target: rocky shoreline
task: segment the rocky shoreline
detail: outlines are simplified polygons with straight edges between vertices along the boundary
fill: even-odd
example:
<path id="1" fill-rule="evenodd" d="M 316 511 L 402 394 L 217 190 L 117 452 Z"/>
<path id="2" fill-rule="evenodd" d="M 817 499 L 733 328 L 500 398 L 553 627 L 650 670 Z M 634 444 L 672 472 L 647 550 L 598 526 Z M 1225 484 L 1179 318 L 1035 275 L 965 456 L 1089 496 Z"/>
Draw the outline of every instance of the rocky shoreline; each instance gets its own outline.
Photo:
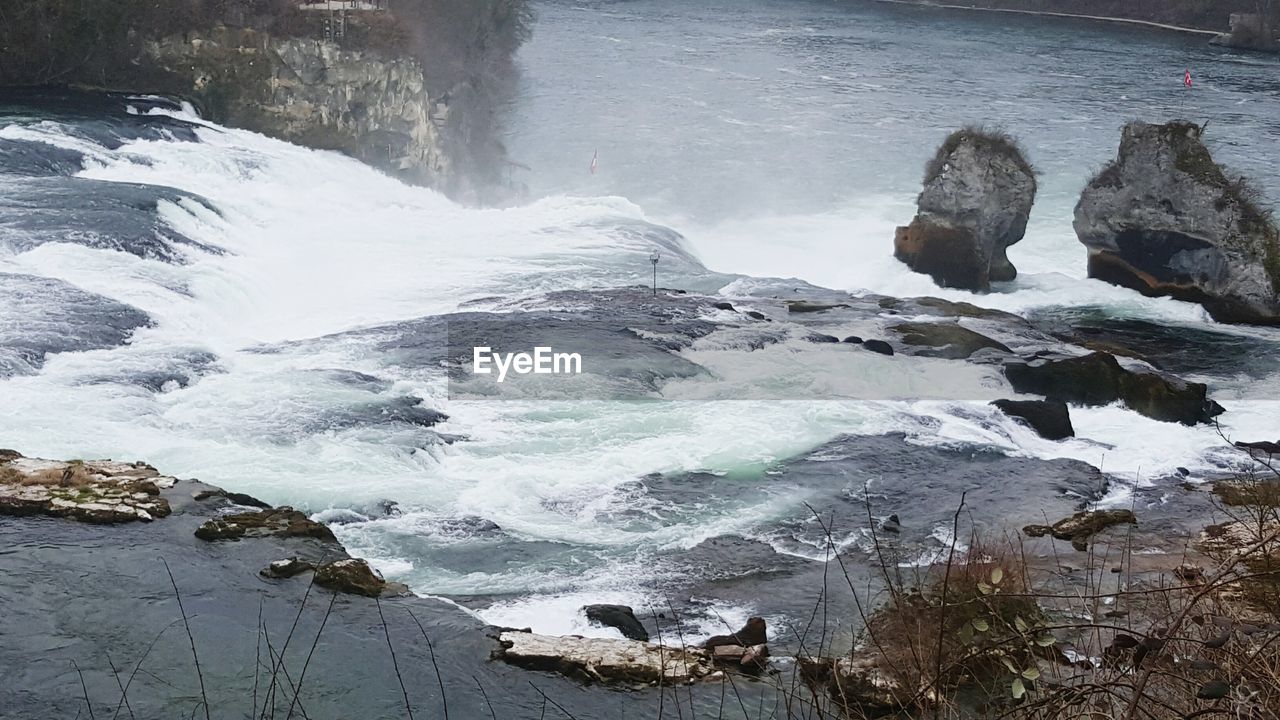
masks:
<path id="1" fill-rule="evenodd" d="M 355 584 L 333 593 L 321 571 L 310 584 L 306 572 L 273 574 L 282 559 L 297 558 L 302 564 L 364 570 L 323 527 L 286 510 L 245 506 L 246 498 L 194 480 L 170 478 L 141 463 L 35 461 L 6 450 L 1 467 L 11 469 L 0 489 L 0 565 L 11 582 L 0 583 L 0 664 L 7 676 L 0 690 L 0 719 L 24 720 L 34 717 L 112 716 L 117 710 L 133 717 L 188 717 L 207 703 L 213 717 L 259 716 L 272 700 L 282 717 L 293 704 L 295 716 L 345 718 L 355 710 L 370 718 L 410 717 L 398 676 L 406 683 L 409 703 L 417 713 L 447 711 L 461 718 L 488 717 L 492 706 L 512 717 L 537 717 L 545 693 L 568 711 L 588 718 L 642 709 L 659 699 L 580 693 L 574 681 L 554 675 L 536 677 L 488 658 L 498 646 L 491 628 L 451 603 L 408 595 L 392 586 L 389 592 L 364 592 Z M 285 514 L 292 521 L 246 533 L 240 540 L 202 540 L 196 534 L 211 523 L 224 525 L 240 515 Z M 70 511 L 56 503 L 15 505 L 11 500 L 32 487 L 61 488 L 62 469 L 72 468 L 74 488 L 85 489 Z M 168 514 L 102 513 L 143 498 L 116 501 L 114 486 L 142 483 L 148 507 L 168 506 Z M 57 470 L 55 478 L 31 480 L 27 472 Z M 278 688 L 268 694 L 274 669 Z M 697 703 L 712 703 L 711 692 Z"/>

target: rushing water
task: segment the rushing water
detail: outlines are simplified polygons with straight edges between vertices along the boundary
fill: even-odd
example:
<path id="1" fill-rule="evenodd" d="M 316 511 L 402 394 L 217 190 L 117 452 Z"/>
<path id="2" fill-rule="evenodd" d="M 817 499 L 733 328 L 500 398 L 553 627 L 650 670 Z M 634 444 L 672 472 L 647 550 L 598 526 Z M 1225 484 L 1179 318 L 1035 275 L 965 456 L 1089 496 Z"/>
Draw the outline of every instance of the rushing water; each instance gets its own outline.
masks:
<path id="1" fill-rule="evenodd" d="M 1084 279 L 1084 252 L 1071 231 L 1071 207 L 1089 174 L 1114 154 L 1120 124 L 1131 117 L 1206 119 L 1215 155 L 1279 198 L 1280 82 L 1276 60 L 1209 48 L 1199 38 L 1089 24 L 869 4 L 784 0 L 542 2 L 535 38 L 521 53 L 522 88 L 509 111 L 507 142 L 535 199 L 512 210 L 467 209 L 340 157 L 218 127 L 152 100 L 9 98 L 0 111 L 0 444 L 43 456 L 142 458 L 160 467 L 339 519 L 394 499 L 403 516 L 340 526 L 344 542 L 420 592 L 453 596 L 495 623 L 585 631 L 572 612 L 586 601 L 626 601 L 648 608 L 697 573 L 681 553 L 708 539 L 734 536 L 766 543 L 791 560 L 816 554 L 787 533 L 821 462 L 835 459 L 875 480 L 884 497 L 896 495 L 887 453 L 837 444 L 777 477 L 778 463 L 804 456 L 839 436 L 904 432 L 916 446 L 960 446 L 1024 457 L 1078 459 L 1133 480 L 1214 466 L 1215 431 L 1157 423 L 1120 408 L 1072 409 L 1078 440 L 1046 442 L 978 402 L 747 401 L 695 379 L 671 383 L 665 393 L 697 403 L 450 399 L 437 368 L 403 360 L 415 318 L 468 309 L 507 309 L 551 291 L 646 284 L 651 250 L 662 249 L 661 284 L 738 299 L 787 276 L 830 288 L 903 296 L 936 295 L 1029 314 L 1139 321 L 1212 334 L 1218 345 L 1190 343 L 1181 372 L 1211 382 L 1228 431 L 1250 439 L 1276 435 L 1275 367 L 1250 362 L 1280 344 L 1276 331 L 1216 326 L 1198 306 L 1152 298 Z M 891 258 L 893 227 L 910 219 L 924 161 L 949 130 L 966 123 L 997 123 L 1020 137 L 1043 175 L 1027 238 L 1008 253 L 1022 275 L 985 297 L 940 289 Z M 822 387 L 832 367 L 798 364 L 789 352 L 688 355 L 732 384 Z M 851 369 L 894 392 L 935 366 L 908 357 L 891 368 L 869 354 Z M 711 599 L 722 613 L 779 612 L 766 599 L 724 590 Z M 1225 361 L 1214 356 L 1224 336 L 1244 348 Z M 422 427 L 429 409 L 449 414 L 444 424 Z M 973 388 L 1001 382 L 974 370 Z M 756 557 L 756 545 L 715 555 Z M 945 481 L 930 499 L 947 505 Z M 1187 66 L 1198 84 L 1180 87 Z"/>

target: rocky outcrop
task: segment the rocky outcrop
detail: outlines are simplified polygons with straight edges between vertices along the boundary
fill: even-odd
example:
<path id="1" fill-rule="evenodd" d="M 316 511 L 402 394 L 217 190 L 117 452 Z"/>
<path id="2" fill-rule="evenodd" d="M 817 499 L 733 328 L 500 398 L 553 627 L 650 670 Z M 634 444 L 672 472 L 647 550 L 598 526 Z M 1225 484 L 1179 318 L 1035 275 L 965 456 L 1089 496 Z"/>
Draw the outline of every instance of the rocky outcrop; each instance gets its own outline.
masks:
<path id="1" fill-rule="evenodd" d="M 1041 436 L 1050 440 L 1061 440 L 1076 435 L 1070 419 L 1069 409 L 1065 402 L 1049 400 L 1037 400 L 1023 401 L 1000 399 L 990 403 L 1007 415 L 1017 419 L 1033 429 Z"/>
<path id="2" fill-rule="evenodd" d="M 0 515 L 44 515 L 67 518 L 93 523 L 108 524 L 152 520 L 168 516 L 171 511 L 168 501 L 160 496 L 160 489 L 172 487 L 176 479 L 161 475 L 154 467 L 141 463 L 124 463 L 107 460 L 63 462 L 24 457 L 13 451 L 0 451 Z"/>
<path id="3" fill-rule="evenodd" d="M 304 513 L 285 506 L 257 511 L 225 515 L 205 522 L 195 532 L 196 537 L 206 541 L 238 540 L 248 537 L 309 537 L 323 541 L 336 543 L 336 538 L 327 526 L 309 519 Z"/>
<path id="4" fill-rule="evenodd" d="M 1087 551 L 1090 538 L 1096 534 L 1116 525 L 1137 523 L 1134 513 L 1126 509 L 1119 510 L 1084 511 L 1058 521 L 1052 525 L 1029 525 L 1023 528 L 1024 533 L 1031 537 L 1040 537 L 1050 535 L 1057 539 L 1069 541 L 1076 550 Z"/>
<path id="5" fill-rule="evenodd" d="M 988 291 L 991 282 L 1014 280 L 1017 271 L 1006 256 L 1006 248 L 1022 239 L 1037 189 L 1034 171 L 1012 139 L 1000 133 L 968 127 L 949 136 L 926 167 L 924 187 L 917 200 L 918 213 L 909 226 L 899 228 L 895 237 L 895 256 L 917 272 L 930 275 L 939 285 L 977 291 Z"/>
<path id="6" fill-rule="evenodd" d="M 1048 399 L 1077 405 L 1100 406 L 1119 401 L 1141 414 L 1158 420 L 1192 425 L 1210 421 L 1224 410 L 1215 402 L 1207 398 L 1207 385 L 1187 381 L 1155 372 L 1135 371 L 1121 366 L 1113 355 L 1096 352 L 1078 357 L 1043 357 L 1007 362 L 1004 367 L 1005 375 L 1017 392 L 1044 396 Z"/>
<path id="7" fill-rule="evenodd" d="M 204 33 L 192 32 L 150 43 L 145 47 L 156 77 L 147 84 L 192 99 L 209 119 L 310 147 L 340 151 L 409 181 L 447 190 L 456 185 L 452 158 L 462 148 L 447 148 L 443 137 L 451 121 L 449 105 L 441 98 L 429 97 L 423 68 L 411 57 L 387 58 L 375 52 L 346 49 L 318 39 L 278 38 L 249 29 L 221 27 Z"/>
<path id="8" fill-rule="evenodd" d="M 1280 232 L 1244 179 L 1230 177 L 1213 159 L 1202 141 L 1203 127 L 1180 121 L 1160 125 L 1132 122 L 1124 128 L 1117 158 L 1087 184 L 1075 209 L 1074 227 L 1079 239 L 1089 250 L 1089 276 L 1155 296 L 1167 296 L 1202 304 L 1215 319 L 1224 322 L 1280 324 Z"/>
<path id="9" fill-rule="evenodd" d="M 523 668 L 554 672 L 585 680 L 614 684 L 651 685 L 677 685 L 698 681 L 712 675 L 715 669 L 708 653 L 700 649 L 671 647 L 630 640 L 587 638 L 572 636 L 546 636 L 523 631 L 504 631 L 499 636 L 500 647 L 494 654 L 494 658 Z"/>
<path id="10" fill-rule="evenodd" d="M 597 625 L 616 629 L 629 639 L 646 642 L 650 639 L 649 633 L 636 617 L 631 606 L 611 604 L 596 604 L 583 607 L 583 611 L 589 621 Z"/>

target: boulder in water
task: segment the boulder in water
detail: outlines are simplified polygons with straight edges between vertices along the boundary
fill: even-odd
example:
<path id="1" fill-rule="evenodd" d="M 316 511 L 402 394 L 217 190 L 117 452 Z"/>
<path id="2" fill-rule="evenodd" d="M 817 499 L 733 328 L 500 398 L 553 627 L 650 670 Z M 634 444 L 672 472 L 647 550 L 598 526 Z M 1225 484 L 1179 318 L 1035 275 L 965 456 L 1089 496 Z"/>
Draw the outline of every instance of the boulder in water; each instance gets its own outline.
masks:
<path id="1" fill-rule="evenodd" d="M 892 346 L 888 343 L 882 340 L 874 339 L 869 339 L 862 342 L 862 346 L 866 349 L 873 352 L 884 355 L 891 356 L 895 354 Z"/>
<path id="2" fill-rule="evenodd" d="M 1003 133 L 977 128 L 963 128 L 949 136 L 926 167 L 924 187 L 917 200 L 918 212 L 909 226 L 899 228 L 895 237 L 895 256 L 915 271 L 930 275 L 940 286 L 979 291 L 988 291 L 991 282 L 1013 280 L 1017 271 L 1007 258 L 1006 248 L 1022 239 L 1037 188 L 1034 171 L 1013 139 Z"/>
<path id="3" fill-rule="evenodd" d="M 649 633 L 636 617 L 633 610 L 630 606 L 614 604 L 595 604 L 586 606 L 582 609 L 588 620 L 594 624 L 619 630 L 628 639 L 646 642 L 650 639 Z"/>
<path id="4" fill-rule="evenodd" d="M 1075 435 L 1066 403 L 1061 401 L 1047 400 L 1038 400 L 1022 401 L 1002 399 L 991 403 L 1007 415 L 1017 419 L 1033 429 L 1042 437 L 1052 440 L 1061 440 Z"/>
<path id="5" fill-rule="evenodd" d="M 1140 372 L 1123 368 L 1115 357 L 1106 353 L 1095 352 L 1084 356 L 1052 358 L 1039 357 L 1004 364 L 1005 375 L 1018 393 L 1044 395 L 1047 399 L 1080 405 L 1099 406 L 1121 401 L 1139 413 L 1157 420 L 1193 425 L 1211 420 L 1223 411 L 1221 406 L 1207 398 L 1207 385 L 1189 382 L 1155 372 Z"/>
<path id="6" fill-rule="evenodd" d="M 708 650 L 713 650 L 719 646 L 730 645 L 744 647 L 750 647 L 767 643 L 767 630 L 766 621 L 760 617 L 751 617 L 739 631 L 729 635 L 714 636 L 705 641 L 703 647 Z"/>
<path id="7" fill-rule="evenodd" d="M 1213 158 L 1201 139 L 1205 128 L 1190 122 L 1176 121 L 1160 125 L 1132 122 L 1123 129 L 1118 157 L 1089 182 L 1076 205 L 1074 225 L 1078 238 L 1089 250 L 1089 276 L 1138 291 L 1149 296 L 1168 296 L 1201 304 L 1220 322 L 1280 324 L 1280 233 L 1258 194 L 1243 178 L 1230 176 Z"/>

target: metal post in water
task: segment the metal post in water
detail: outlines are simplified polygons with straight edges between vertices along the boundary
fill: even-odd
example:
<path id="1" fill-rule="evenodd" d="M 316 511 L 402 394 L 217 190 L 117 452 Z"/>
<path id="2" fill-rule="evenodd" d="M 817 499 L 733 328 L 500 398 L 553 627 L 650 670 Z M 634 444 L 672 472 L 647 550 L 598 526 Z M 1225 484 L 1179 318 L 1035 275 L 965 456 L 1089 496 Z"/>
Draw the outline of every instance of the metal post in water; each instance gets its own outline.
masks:
<path id="1" fill-rule="evenodd" d="M 656 297 L 656 271 L 658 263 L 660 259 L 660 253 L 655 250 L 650 254 L 649 259 L 653 266 L 653 296 Z"/>

